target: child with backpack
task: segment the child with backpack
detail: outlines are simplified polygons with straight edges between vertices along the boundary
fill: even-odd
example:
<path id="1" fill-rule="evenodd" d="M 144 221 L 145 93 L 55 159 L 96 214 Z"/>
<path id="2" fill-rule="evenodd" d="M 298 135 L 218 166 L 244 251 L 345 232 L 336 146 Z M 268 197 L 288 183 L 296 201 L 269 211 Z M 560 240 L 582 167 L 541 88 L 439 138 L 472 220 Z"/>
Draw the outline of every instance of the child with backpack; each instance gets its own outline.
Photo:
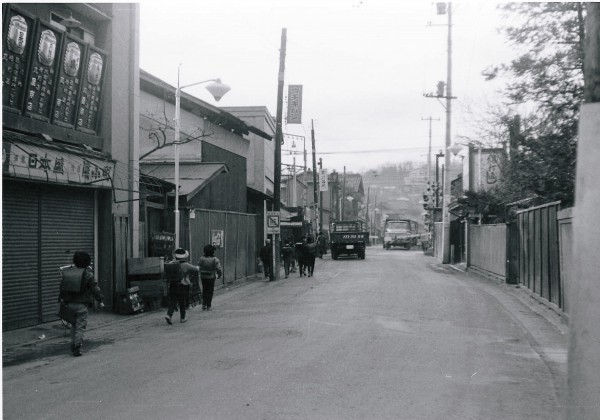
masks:
<path id="1" fill-rule="evenodd" d="M 169 307 L 165 319 L 168 324 L 172 326 L 172 316 L 177 306 L 179 306 L 180 318 L 181 323 L 188 322 L 185 318 L 186 312 L 186 308 L 189 295 L 191 282 L 190 277 L 190 273 L 199 273 L 199 268 L 193 265 L 188 262 L 189 252 L 182 248 L 178 248 L 174 252 L 175 261 L 170 263 L 165 263 L 165 272 L 169 285 Z"/>

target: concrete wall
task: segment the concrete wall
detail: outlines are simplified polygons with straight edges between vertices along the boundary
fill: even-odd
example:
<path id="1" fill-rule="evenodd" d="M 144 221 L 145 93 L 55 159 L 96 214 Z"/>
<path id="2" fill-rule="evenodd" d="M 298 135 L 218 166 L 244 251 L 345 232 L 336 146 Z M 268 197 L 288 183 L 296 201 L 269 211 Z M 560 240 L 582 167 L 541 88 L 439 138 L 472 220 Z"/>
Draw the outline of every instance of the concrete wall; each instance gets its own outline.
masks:
<path id="1" fill-rule="evenodd" d="M 576 196 L 573 224 L 574 243 L 573 254 L 576 258 L 573 268 L 568 292 L 570 304 L 570 340 L 568 362 L 568 376 L 567 419 L 600 419 L 600 405 L 597 400 L 600 393 L 600 260 L 598 256 L 598 241 L 600 237 L 600 223 L 598 223 L 598 209 L 600 209 L 600 191 L 597 178 L 600 149 L 598 141 L 600 137 L 600 103 L 582 104 L 580 114 L 577 171 Z"/>

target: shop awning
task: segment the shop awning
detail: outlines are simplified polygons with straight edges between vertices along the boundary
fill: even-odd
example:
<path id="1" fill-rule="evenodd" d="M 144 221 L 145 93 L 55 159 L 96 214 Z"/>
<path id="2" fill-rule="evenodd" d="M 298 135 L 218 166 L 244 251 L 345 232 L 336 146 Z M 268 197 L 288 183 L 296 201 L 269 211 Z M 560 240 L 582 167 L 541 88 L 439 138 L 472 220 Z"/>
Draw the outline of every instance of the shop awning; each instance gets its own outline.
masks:
<path id="1" fill-rule="evenodd" d="M 224 163 L 183 162 L 179 164 L 179 195 L 184 196 L 189 200 L 219 175 L 222 173 L 228 173 L 228 166 Z M 147 163 L 141 162 L 140 166 L 143 173 L 169 182 L 174 183 L 174 162 L 158 162 Z"/>
<path id="2" fill-rule="evenodd" d="M 104 188 L 112 188 L 116 162 L 107 154 L 82 147 L 50 141 L 44 137 L 18 133 L 8 130 L 3 130 L 2 147 L 3 155 L 2 172 L 3 176 L 43 181 L 48 182 Z"/>

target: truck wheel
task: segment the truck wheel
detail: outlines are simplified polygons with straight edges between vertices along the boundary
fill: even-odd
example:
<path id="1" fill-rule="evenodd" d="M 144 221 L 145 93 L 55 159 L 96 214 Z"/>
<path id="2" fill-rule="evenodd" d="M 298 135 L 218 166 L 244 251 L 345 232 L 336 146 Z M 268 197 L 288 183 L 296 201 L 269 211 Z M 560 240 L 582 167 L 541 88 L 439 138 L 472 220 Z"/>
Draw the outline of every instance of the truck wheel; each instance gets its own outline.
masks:
<path id="1" fill-rule="evenodd" d="M 360 252 L 359 255 L 358 255 L 361 260 L 364 260 L 366 255 L 365 254 L 364 250 L 361 254 Z"/>

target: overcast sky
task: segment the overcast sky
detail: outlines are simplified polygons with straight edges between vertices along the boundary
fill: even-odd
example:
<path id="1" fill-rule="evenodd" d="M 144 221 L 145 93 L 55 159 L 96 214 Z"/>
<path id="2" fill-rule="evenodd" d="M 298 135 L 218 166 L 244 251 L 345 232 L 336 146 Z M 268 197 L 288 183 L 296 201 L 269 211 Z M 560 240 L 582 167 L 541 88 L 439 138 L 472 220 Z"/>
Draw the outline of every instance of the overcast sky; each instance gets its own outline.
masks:
<path id="1" fill-rule="evenodd" d="M 187 92 L 218 106 L 265 106 L 276 117 L 279 61 L 282 27 L 287 29 L 285 72 L 285 94 L 288 84 L 303 84 L 304 96 L 301 125 L 294 124 L 284 125 L 284 133 L 306 136 L 306 147 L 310 150 L 311 120 L 314 120 L 317 155 L 329 170 L 365 171 L 386 163 L 427 159 L 429 123 L 421 118 L 440 118 L 433 122 L 433 153 L 437 152 L 445 141 L 445 109 L 437 99 L 425 98 L 422 94 L 434 92 L 437 82 L 446 79 L 447 57 L 447 15 L 437 15 L 435 3 L 424 1 L 370 0 L 197 0 L 193 1 L 141 1 L 140 64 L 141 68 L 173 85 L 177 84 L 177 66 L 181 63 L 181 84 L 188 84 L 218 76 L 233 89 L 219 102 L 215 103 L 203 86 L 189 88 Z M 453 88 L 452 129 L 453 142 L 461 135 L 473 135 L 473 124 L 491 104 L 497 103 L 501 80 L 490 83 L 483 80 L 481 72 L 489 65 L 505 62 L 513 56 L 498 28 L 504 22 L 494 2 L 453 3 L 453 50 L 452 54 Z M 292 142 L 286 137 L 282 160 L 291 163 L 291 157 L 286 153 Z M 301 150 L 303 142 L 295 141 Z"/>

